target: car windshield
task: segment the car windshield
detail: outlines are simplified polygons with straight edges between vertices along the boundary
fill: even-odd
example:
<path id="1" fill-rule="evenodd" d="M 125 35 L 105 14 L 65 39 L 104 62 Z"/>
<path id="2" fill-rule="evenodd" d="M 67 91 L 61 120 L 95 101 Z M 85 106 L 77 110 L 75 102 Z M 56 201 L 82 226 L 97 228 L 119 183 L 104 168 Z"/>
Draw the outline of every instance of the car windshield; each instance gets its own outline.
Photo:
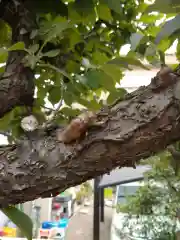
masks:
<path id="1" fill-rule="evenodd" d="M 127 185 L 122 185 L 121 187 L 121 184 L 118 188 L 117 199 L 117 204 L 123 204 L 127 203 L 127 196 L 133 196 L 136 192 L 138 190 L 139 186 L 135 185 L 134 186 L 130 185 L 129 186 Z"/>
<path id="2" fill-rule="evenodd" d="M 125 213 L 126 213 L 127 209 L 126 207 L 124 209 L 124 205 L 125 206 L 127 206 L 128 202 L 128 199 L 134 196 L 139 188 L 144 186 L 144 182 L 136 182 L 134 183 L 121 185 L 117 187 L 117 193 L 116 191 L 117 197 L 116 195 L 117 199 L 116 205 L 117 203 L 117 209 L 116 207 L 117 212 L 121 211 Z M 165 212 L 165 205 L 161 204 L 160 203 L 160 207 L 159 205 L 155 206 L 153 206 L 153 212 L 158 214 L 158 216 L 160 212 L 161 214 Z M 152 183 L 152 186 L 156 192 L 158 188 L 158 192 L 165 191 L 166 188 L 161 184 L 155 183 L 157 184 Z M 133 208 L 131 208 L 131 212 L 132 214 L 136 214 L 137 213 L 133 211 Z M 147 212 L 146 214 L 148 214 Z"/>

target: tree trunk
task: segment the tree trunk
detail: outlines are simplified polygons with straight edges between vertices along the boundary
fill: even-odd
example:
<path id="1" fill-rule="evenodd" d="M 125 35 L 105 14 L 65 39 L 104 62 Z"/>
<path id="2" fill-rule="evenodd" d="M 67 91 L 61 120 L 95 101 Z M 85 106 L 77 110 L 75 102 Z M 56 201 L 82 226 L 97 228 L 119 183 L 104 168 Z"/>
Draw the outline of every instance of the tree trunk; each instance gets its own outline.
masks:
<path id="1" fill-rule="evenodd" d="M 10 51 L 9 54 L 4 75 L 0 78 L 0 118 L 10 111 L 15 107 L 20 105 L 33 106 L 34 87 L 35 89 L 34 82 L 34 75 L 32 70 L 22 64 L 22 60 L 25 55 L 25 51 Z M 15 1 L 9 1 L 3 0 L 0 4 L 0 18 L 8 22 L 12 29 L 12 44 L 21 41 L 25 43 L 26 49 L 30 45 L 29 34 L 34 25 L 33 19 L 29 11 L 22 5 L 15 6 Z M 26 34 L 21 34 L 22 29 L 26 31 Z"/>

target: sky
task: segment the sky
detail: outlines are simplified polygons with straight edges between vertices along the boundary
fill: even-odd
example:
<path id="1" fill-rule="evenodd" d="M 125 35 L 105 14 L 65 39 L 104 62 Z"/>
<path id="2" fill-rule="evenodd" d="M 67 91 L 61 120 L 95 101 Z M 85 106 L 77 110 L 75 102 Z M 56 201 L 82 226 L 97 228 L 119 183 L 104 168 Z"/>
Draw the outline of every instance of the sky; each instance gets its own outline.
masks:
<path id="1" fill-rule="evenodd" d="M 176 50 L 177 42 L 177 40 L 175 41 L 174 42 L 170 48 L 165 52 L 168 54 L 174 54 Z M 127 54 L 127 53 L 130 49 L 131 44 L 130 46 L 130 44 L 127 44 L 123 46 L 120 51 L 120 55 L 122 55 Z"/>

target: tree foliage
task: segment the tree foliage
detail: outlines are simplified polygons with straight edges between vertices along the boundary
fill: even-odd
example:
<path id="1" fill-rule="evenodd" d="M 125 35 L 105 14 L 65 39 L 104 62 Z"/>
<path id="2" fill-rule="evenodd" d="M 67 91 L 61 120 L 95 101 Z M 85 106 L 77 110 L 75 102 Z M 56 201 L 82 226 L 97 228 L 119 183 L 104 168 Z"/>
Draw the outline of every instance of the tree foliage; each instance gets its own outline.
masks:
<path id="1" fill-rule="evenodd" d="M 171 165 L 172 157 L 166 150 L 153 157 L 151 157 L 142 162 L 143 163 L 148 164 L 152 167 L 149 171 L 145 173 L 145 180 L 144 185 L 139 187 L 135 194 L 131 196 L 127 196 L 127 202 L 124 204 L 117 204 L 117 212 L 124 212 L 129 214 L 125 220 L 124 218 L 124 227 L 128 227 L 132 233 L 136 231 L 135 226 L 137 223 L 141 228 L 141 235 L 148 239 L 151 235 L 151 239 L 155 240 L 168 239 L 177 239 L 176 234 L 179 229 L 179 225 L 177 217 L 179 213 L 180 188 L 179 181 L 179 172 L 177 177 L 173 168 Z M 135 216 L 133 224 L 132 223 L 132 217 Z"/>
<path id="2" fill-rule="evenodd" d="M 0 118 L 0 130 L 7 133 L 9 142 L 13 142 L 14 138 L 18 138 L 23 134 L 19 123 L 26 113 L 26 106 L 33 106 L 33 112 L 41 125 L 52 115 L 57 104 L 63 100 L 64 104 L 57 113 L 56 122 L 62 124 L 66 123 L 80 112 L 79 106 L 92 110 L 99 110 L 103 105 L 102 94 L 107 95 L 107 104 L 111 104 L 118 98 L 122 98 L 126 92 L 124 89 L 116 87 L 124 75 L 124 70 L 132 70 L 132 66 L 148 69 L 142 62 L 145 58 L 151 67 L 165 63 L 165 51 L 177 40 L 176 57 L 180 59 L 179 28 L 179 16 L 180 8 L 178 2 L 173 0 L 169 1 L 157 0 L 150 5 L 143 0 L 136 1 L 114 0 L 38 0 L 34 1 L 30 0 L 16 0 L 7 1 L 3 0 L 0 4 L 0 58 L 2 78 L 0 84 L 2 88 L 7 82 L 7 76 L 10 80 L 10 85 L 17 79 L 16 83 L 19 88 L 15 91 L 18 95 L 23 86 L 26 91 L 19 101 L 2 100 L 7 96 L 6 90 L 1 90 Z M 125 44 L 130 44 L 131 48 L 124 57 L 118 53 Z M 29 77 L 28 84 L 24 84 L 24 78 Z M 32 100 L 35 88 L 35 101 Z M 45 106 L 48 100 L 50 107 Z M 11 75 L 15 71 L 16 75 Z"/>

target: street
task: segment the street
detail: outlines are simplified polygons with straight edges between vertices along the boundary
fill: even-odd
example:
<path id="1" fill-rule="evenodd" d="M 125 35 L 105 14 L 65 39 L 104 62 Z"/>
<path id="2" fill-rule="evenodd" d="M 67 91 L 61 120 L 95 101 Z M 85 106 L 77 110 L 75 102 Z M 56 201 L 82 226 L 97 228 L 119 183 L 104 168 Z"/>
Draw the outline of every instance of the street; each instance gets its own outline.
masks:
<path id="1" fill-rule="evenodd" d="M 69 224 L 66 235 L 66 240 L 85 240 L 83 239 L 89 240 L 93 240 L 93 205 L 91 204 L 90 206 L 84 207 L 71 218 Z M 110 230 L 112 214 L 112 208 L 110 207 L 105 207 L 105 222 L 100 224 L 101 225 L 100 230 L 100 240 L 109 240 L 110 238 Z"/>

